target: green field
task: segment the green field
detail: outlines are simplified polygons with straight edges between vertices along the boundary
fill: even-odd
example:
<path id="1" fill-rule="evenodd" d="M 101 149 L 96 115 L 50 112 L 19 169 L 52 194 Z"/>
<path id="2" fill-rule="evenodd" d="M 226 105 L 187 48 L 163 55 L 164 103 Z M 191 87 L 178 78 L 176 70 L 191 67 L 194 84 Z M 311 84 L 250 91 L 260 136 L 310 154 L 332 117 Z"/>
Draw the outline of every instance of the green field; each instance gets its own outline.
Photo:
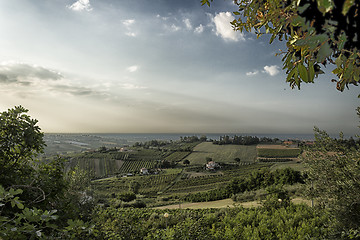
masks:
<path id="1" fill-rule="evenodd" d="M 69 157 L 68 169 L 78 166 L 80 168 L 86 170 L 89 174 L 91 178 L 101 178 L 105 177 L 112 176 L 123 173 L 130 173 L 139 172 L 141 168 L 154 168 L 158 162 L 158 160 L 162 160 L 163 158 L 160 151 L 151 149 L 142 149 L 138 150 L 123 152 L 119 152 L 116 150 L 109 150 L 105 152 L 88 152 L 76 154 Z"/>
<path id="2" fill-rule="evenodd" d="M 178 162 L 182 160 L 187 157 L 190 153 L 191 152 L 174 152 L 167 156 L 165 159 L 170 162 Z"/>
<path id="3" fill-rule="evenodd" d="M 187 177 L 183 178 L 175 183 L 172 187 L 168 189 L 165 193 L 169 194 L 176 193 L 178 194 L 185 193 L 197 192 L 209 190 L 217 188 L 217 187 L 226 185 L 228 182 L 234 178 L 248 176 L 251 172 L 266 168 L 270 168 L 273 164 L 262 163 L 257 164 L 242 165 L 230 170 L 220 170 L 215 174 L 207 174 L 195 177 Z"/>
<path id="4" fill-rule="evenodd" d="M 92 186 L 98 195 L 104 198 L 109 198 L 111 194 L 117 194 L 129 191 L 129 187 L 132 182 L 137 182 L 139 185 L 139 194 L 150 196 L 155 196 L 161 191 L 169 186 L 177 177 L 181 173 L 182 169 L 168 169 L 157 175 L 136 176 L 128 177 L 114 177 L 103 179 L 96 180 L 92 182 Z"/>
<path id="5" fill-rule="evenodd" d="M 196 146 L 193 151 L 190 155 L 185 158 L 189 160 L 191 164 L 195 164 L 202 165 L 206 164 L 206 158 L 208 157 L 212 158 L 216 162 L 228 163 L 232 162 L 233 164 L 235 158 L 240 158 L 241 162 L 255 162 L 257 157 L 256 146 L 232 145 L 216 145 L 210 142 L 203 142 Z"/>
<path id="6" fill-rule="evenodd" d="M 282 149 L 262 148 L 257 148 L 258 157 L 269 158 L 294 158 L 298 157 L 301 152 L 301 150 L 297 148 L 291 148 L 287 149 L 287 148 Z"/>

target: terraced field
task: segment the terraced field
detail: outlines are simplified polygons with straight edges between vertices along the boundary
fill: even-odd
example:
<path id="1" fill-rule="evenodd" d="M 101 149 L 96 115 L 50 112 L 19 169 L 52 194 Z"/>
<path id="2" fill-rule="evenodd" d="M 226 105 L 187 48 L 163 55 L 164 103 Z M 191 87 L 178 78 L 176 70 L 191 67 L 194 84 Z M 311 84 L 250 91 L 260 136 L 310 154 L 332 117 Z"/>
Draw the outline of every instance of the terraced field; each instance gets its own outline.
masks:
<path id="1" fill-rule="evenodd" d="M 300 148 L 283 146 L 281 145 L 258 145 L 257 148 L 258 161 L 263 162 L 286 162 L 293 161 L 297 160 L 297 159 L 301 152 Z"/>
<path id="2" fill-rule="evenodd" d="M 210 174 L 194 177 L 189 177 L 190 175 L 178 181 L 170 188 L 166 192 L 167 194 L 174 193 L 185 193 L 196 192 L 214 189 L 229 182 L 229 181 L 235 177 L 243 177 L 249 175 L 252 171 L 259 170 L 265 168 L 270 168 L 273 164 L 262 163 L 258 163 L 260 164 L 256 164 L 242 165 L 237 168 L 229 170 L 220 170 L 215 174 Z"/>
<path id="3" fill-rule="evenodd" d="M 126 177 L 114 177 L 103 179 L 96 180 L 91 183 L 98 195 L 104 198 L 108 198 L 110 194 L 117 194 L 129 191 L 130 185 L 133 181 L 139 184 L 139 193 L 143 195 L 150 196 L 155 196 L 161 191 L 167 187 L 178 177 L 182 170 L 180 169 L 172 169 L 169 171 L 165 171 L 157 175 L 138 176 Z"/>
<path id="4" fill-rule="evenodd" d="M 213 159 L 214 161 L 219 162 L 227 163 L 231 162 L 235 162 L 234 159 L 236 158 L 240 158 L 241 162 L 255 162 L 257 157 L 256 147 L 255 145 L 251 146 L 237 145 L 216 145 L 210 142 L 203 142 L 196 146 L 191 154 L 187 158 L 191 164 L 195 164 L 202 165 L 206 164 L 206 158 L 209 157 Z"/>

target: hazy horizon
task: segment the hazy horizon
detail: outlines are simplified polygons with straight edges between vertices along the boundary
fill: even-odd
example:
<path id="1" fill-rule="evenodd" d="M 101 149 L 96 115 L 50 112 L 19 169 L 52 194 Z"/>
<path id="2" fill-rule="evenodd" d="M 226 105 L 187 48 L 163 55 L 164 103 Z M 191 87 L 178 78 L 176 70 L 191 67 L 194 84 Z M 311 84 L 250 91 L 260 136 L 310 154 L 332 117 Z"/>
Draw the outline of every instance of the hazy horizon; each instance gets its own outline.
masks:
<path id="1" fill-rule="evenodd" d="M 0 28 L 2 32 L 0 59 L 0 112 L 18 105 L 28 108 L 32 118 L 37 118 L 42 131 L 52 133 L 179 133 L 206 132 L 229 133 L 299 133 L 312 134 L 314 125 L 335 135 L 341 131 L 350 136 L 359 133 L 357 126 L 359 122 L 355 110 L 358 105 L 358 87 L 352 87 L 341 94 L 332 82 L 331 66 L 312 84 L 303 85 L 301 90 L 291 89 L 285 81 L 286 76 L 282 68 L 281 56 L 274 56 L 281 49 L 285 50 L 285 42 L 276 42 L 269 45 L 267 36 L 256 39 L 256 34 L 233 32 L 230 23 L 234 18 L 230 12 L 237 10 L 232 0 L 214 1 L 211 7 L 201 6 L 200 0 L 155 0 L 150 2 L 143 0 L 102 0 L 54 0 L 50 1 L 22 0 L 14 1 L 0 0 Z"/>

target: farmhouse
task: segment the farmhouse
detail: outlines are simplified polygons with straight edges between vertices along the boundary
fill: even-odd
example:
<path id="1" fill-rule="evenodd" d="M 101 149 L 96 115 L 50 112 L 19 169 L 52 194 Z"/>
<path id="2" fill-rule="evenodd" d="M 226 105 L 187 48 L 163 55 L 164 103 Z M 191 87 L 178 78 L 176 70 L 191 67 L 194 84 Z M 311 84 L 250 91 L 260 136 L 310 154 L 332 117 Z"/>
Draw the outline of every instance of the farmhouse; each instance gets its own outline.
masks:
<path id="1" fill-rule="evenodd" d="M 141 174 L 145 175 L 149 174 L 149 173 L 148 169 L 144 168 L 141 168 L 140 171 Z"/>
<path id="2" fill-rule="evenodd" d="M 215 162 L 215 161 L 211 161 L 206 164 L 206 169 L 209 170 L 215 170 L 215 168 L 219 167 L 218 163 Z"/>

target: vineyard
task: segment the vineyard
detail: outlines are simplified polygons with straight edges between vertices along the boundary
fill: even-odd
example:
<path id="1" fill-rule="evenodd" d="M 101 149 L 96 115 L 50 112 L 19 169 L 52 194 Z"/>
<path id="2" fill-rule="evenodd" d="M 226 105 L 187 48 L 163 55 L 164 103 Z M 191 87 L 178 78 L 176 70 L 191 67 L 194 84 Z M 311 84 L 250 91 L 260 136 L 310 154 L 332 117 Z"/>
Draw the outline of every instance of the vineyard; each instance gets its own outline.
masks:
<path id="1" fill-rule="evenodd" d="M 296 148 L 274 149 L 268 148 L 257 148 L 258 157 L 269 158 L 294 158 L 298 157 L 301 151 L 300 149 Z"/>
<path id="2" fill-rule="evenodd" d="M 205 164 L 205 159 L 208 157 L 212 158 L 214 161 L 226 163 L 227 162 L 234 162 L 234 158 L 240 158 L 242 162 L 255 162 L 257 155 L 256 150 L 256 146 L 231 145 L 216 145 L 210 142 L 203 142 L 195 147 L 193 151 L 187 158 L 192 164 L 196 164 L 203 165 Z"/>
<path id="3" fill-rule="evenodd" d="M 130 184 L 134 182 L 138 183 L 139 187 L 139 193 L 143 195 L 149 196 L 153 196 L 164 189 L 175 180 L 177 176 L 181 173 L 181 169 L 174 171 L 169 171 L 169 173 L 163 172 L 157 175 L 138 176 L 126 177 L 115 177 L 104 179 L 97 180 L 92 182 L 92 186 L 99 195 L 105 198 L 109 198 L 109 193 L 114 193 L 116 194 L 129 191 Z"/>
<path id="4" fill-rule="evenodd" d="M 140 161 L 134 160 L 136 161 L 124 161 L 121 167 L 117 172 L 118 173 L 139 173 L 140 169 L 143 168 L 151 169 L 156 167 L 157 163 L 157 161 L 153 161 L 149 160 Z"/>
<path id="5" fill-rule="evenodd" d="M 265 164 L 257 164 L 243 165 L 240 167 L 235 169 L 219 171 L 219 173 L 214 175 L 207 175 L 188 178 L 182 178 L 181 181 L 176 182 L 170 189 L 165 192 L 168 193 L 184 193 L 195 192 L 213 189 L 228 182 L 235 177 L 240 177 L 245 176 L 249 174 L 253 171 L 271 167 L 273 165 L 264 163 Z"/>
<path id="6" fill-rule="evenodd" d="M 159 151 L 150 149 L 140 149 L 142 150 L 132 151 L 120 152 L 116 150 L 109 150 L 105 152 L 89 152 L 81 153 L 74 155 L 69 158 L 69 162 L 67 168 L 68 169 L 78 166 L 80 168 L 86 170 L 91 178 L 101 178 L 115 175 L 121 173 L 130 173 L 139 172 L 141 168 L 152 168 L 156 167 L 157 162 L 162 159 L 161 153 Z"/>
<path id="7" fill-rule="evenodd" d="M 188 156 L 191 152 L 183 152 L 177 151 L 172 153 L 164 159 L 168 160 L 166 161 L 173 162 L 178 162 L 182 160 Z"/>

